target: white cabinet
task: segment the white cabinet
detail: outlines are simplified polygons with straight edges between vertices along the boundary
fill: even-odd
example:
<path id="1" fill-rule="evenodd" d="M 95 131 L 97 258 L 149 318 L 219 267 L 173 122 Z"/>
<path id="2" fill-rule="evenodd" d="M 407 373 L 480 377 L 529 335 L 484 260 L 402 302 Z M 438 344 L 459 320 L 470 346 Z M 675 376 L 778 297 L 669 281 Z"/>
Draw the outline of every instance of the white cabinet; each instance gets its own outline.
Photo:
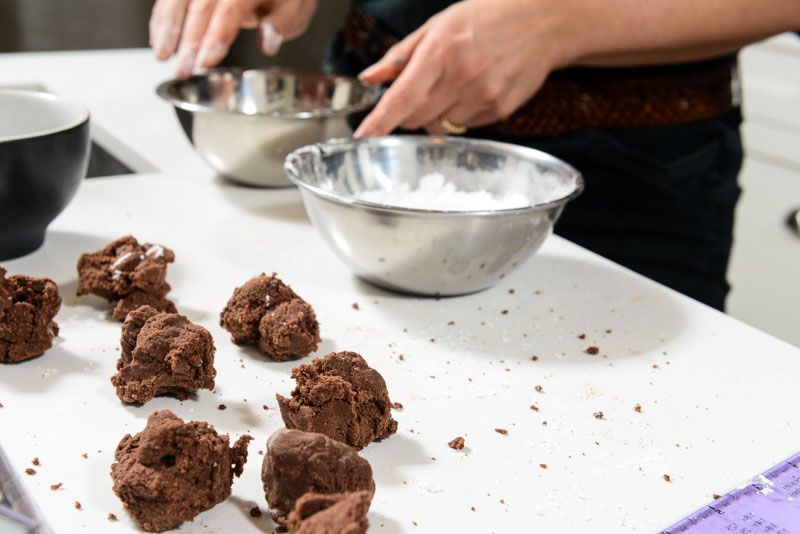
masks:
<path id="1" fill-rule="evenodd" d="M 800 209 L 800 38 L 787 34 L 748 48 L 741 55 L 745 120 L 743 132 L 747 156 L 740 181 L 744 191 L 738 208 L 735 232 L 736 240 L 728 276 L 733 288 L 728 300 L 729 314 L 800 347 L 800 238 L 789 229 L 785 221 L 791 210 Z"/>

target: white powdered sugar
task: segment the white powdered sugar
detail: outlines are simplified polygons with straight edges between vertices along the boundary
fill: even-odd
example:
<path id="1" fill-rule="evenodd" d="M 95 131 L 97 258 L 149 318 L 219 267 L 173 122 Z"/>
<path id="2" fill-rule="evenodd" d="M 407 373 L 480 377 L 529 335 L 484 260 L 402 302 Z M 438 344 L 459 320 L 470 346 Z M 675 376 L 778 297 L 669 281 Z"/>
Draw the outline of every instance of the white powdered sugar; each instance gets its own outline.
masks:
<path id="1" fill-rule="evenodd" d="M 470 191 L 459 190 L 455 184 L 446 180 L 442 173 L 433 172 L 422 177 L 414 190 L 406 183 L 402 183 L 390 190 L 373 190 L 361 192 L 356 198 L 365 201 L 399 207 L 444 211 L 487 211 L 513 209 L 531 206 L 533 200 L 535 204 L 547 202 L 566 196 L 573 188 L 568 186 L 554 187 L 552 183 L 542 187 L 542 191 L 534 199 L 519 193 L 511 193 L 501 196 L 496 196 L 486 190 Z"/>
<path id="2" fill-rule="evenodd" d="M 110 265 L 110 269 L 115 269 L 122 265 L 132 254 L 132 252 L 126 252 L 126 253 L 119 257 Z"/>
<path id="3" fill-rule="evenodd" d="M 152 245 L 146 250 L 145 254 L 148 256 L 152 256 L 156 258 L 160 258 L 164 256 L 164 248 L 160 245 Z"/>

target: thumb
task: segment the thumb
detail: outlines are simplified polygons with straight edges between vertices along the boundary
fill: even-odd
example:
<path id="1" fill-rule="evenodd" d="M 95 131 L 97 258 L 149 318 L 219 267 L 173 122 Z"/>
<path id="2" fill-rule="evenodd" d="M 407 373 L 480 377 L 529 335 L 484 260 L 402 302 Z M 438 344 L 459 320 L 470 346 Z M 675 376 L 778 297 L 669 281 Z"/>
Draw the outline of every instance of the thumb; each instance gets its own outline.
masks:
<path id="1" fill-rule="evenodd" d="M 297 0 L 292 2 L 275 2 L 272 7 L 261 19 L 259 26 L 259 38 L 262 51 L 268 55 L 276 55 L 283 42 L 300 36 L 306 29 L 317 8 L 318 0 Z"/>
<path id="2" fill-rule="evenodd" d="M 277 55 L 284 40 L 284 36 L 274 26 L 270 17 L 263 17 L 259 24 L 258 36 L 261 49 L 266 55 L 273 56 Z"/>

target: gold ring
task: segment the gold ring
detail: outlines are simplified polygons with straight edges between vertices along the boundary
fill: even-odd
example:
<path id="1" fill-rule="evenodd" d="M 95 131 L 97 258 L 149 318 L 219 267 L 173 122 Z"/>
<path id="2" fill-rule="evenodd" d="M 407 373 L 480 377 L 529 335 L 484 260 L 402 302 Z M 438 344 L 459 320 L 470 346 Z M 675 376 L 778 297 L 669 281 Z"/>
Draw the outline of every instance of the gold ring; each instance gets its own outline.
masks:
<path id="1" fill-rule="evenodd" d="M 455 135 L 461 135 L 467 132 L 468 128 L 462 125 L 456 125 L 452 123 L 444 116 L 440 121 L 441 126 L 449 133 Z"/>

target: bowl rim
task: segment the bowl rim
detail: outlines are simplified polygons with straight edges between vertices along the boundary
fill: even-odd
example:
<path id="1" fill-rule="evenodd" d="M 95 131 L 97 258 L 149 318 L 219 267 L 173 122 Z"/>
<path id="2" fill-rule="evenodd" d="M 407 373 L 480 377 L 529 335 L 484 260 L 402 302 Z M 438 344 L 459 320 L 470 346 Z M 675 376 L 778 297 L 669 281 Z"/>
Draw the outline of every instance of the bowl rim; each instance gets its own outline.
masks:
<path id="1" fill-rule="evenodd" d="M 284 163 L 284 170 L 290 181 L 301 189 L 311 192 L 320 197 L 341 205 L 362 207 L 384 212 L 426 216 L 469 217 L 492 217 L 525 214 L 533 212 L 546 211 L 565 205 L 583 192 L 585 184 L 582 174 L 570 164 L 545 152 L 522 145 L 482 139 L 442 135 L 388 135 L 363 139 L 345 138 L 337 138 L 299 148 L 288 155 Z M 301 178 L 292 160 L 310 152 L 322 154 L 336 152 L 365 143 L 380 145 L 394 145 L 409 143 L 432 145 L 446 143 L 456 143 L 469 146 L 492 147 L 551 164 L 572 174 L 575 178 L 575 188 L 567 195 L 548 202 L 523 207 L 492 210 L 441 210 L 396 206 L 364 200 L 334 192 L 308 183 Z"/>
<path id="2" fill-rule="evenodd" d="M 79 118 L 64 125 L 44 130 L 21 135 L 4 136 L 0 135 L 0 143 L 7 143 L 43 137 L 64 132 L 80 126 L 89 121 L 91 116 L 89 109 L 85 105 L 74 99 L 66 97 L 43 90 L 4 88 L 0 88 L 0 97 L 7 95 L 28 97 L 33 99 L 46 100 L 71 107 L 80 114 Z"/>
<path id="3" fill-rule="evenodd" d="M 176 108 L 191 112 L 216 113 L 247 117 L 266 117 L 291 120 L 300 119 L 340 117 L 363 111 L 375 105 L 382 95 L 383 89 L 380 85 L 362 83 L 358 78 L 313 71 L 274 66 L 270 67 L 246 69 L 239 67 L 219 67 L 206 69 L 201 73 L 193 75 L 185 79 L 174 78 L 160 83 L 156 88 L 156 94 L 163 99 L 171 103 Z M 247 113 L 235 110 L 218 108 L 210 105 L 187 102 L 170 93 L 171 89 L 190 80 L 207 78 L 211 73 L 232 73 L 240 77 L 249 72 L 266 72 L 285 73 L 296 76 L 313 76 L 330 80 L 343 80 L 360 86 L 366 89 L 370 100 L 364 103 L 352 104 L 340 109 L 333 109 L 329 108 L 307 111 L 276 111 Z"/>

